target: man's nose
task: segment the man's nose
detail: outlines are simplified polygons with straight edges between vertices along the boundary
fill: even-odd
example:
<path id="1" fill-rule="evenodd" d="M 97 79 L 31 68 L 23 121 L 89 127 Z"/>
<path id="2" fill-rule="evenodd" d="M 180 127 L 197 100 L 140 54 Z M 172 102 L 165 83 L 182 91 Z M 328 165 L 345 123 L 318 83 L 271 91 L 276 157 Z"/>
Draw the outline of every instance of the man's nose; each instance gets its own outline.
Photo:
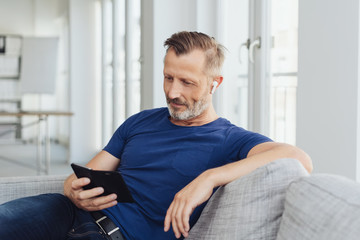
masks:
<path id="1" fill-rule="evenodd" d="M 179 98 L 181 96 L 182 88 L 180 84 L 178 83 L 176 82 L 178 81 L 173 81 L 170 85 L 169 83 L 168 90 L 168 94 L 167 92 L 168 97 L 172 99 Z"/>

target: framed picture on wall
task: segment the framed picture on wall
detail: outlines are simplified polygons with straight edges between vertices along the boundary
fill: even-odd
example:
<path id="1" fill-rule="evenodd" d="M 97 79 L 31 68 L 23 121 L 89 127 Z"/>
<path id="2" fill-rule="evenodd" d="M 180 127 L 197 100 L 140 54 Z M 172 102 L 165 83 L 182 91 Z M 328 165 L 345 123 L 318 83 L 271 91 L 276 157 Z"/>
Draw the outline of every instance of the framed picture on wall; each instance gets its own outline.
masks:
<path id="1" fill-rule="evenodd" d="M 6 38 L 5 36 L 1 36 L 0 34 L 0 54 L 4 54 L 5 53 L 6 43 Z"/>

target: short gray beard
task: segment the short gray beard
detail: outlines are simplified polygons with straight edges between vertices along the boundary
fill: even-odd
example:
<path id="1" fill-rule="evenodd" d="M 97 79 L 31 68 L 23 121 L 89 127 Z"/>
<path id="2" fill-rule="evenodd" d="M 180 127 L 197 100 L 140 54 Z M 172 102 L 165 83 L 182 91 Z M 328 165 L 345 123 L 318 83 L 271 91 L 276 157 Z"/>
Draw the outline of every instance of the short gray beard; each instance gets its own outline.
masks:
<path id="1" fill-rule="evenodd" d="M 204 97 L 199 100 L 193 103 L 195 104 L 191 108 L 187 102 L 181 103 L 183 104 L 187 107 L 186 108 L 183 112 L 177 112 L 171 108 L 170 103 L 172 101 L 178 102 L 177 98 L 173 100 L 167 99 L 167 103 L 169 112 L 171 117 L 176 120 L 189 120 L 194 118 L 200 115 L 208 108 L 209 104 L 206 100 L 206 98 Z"/>

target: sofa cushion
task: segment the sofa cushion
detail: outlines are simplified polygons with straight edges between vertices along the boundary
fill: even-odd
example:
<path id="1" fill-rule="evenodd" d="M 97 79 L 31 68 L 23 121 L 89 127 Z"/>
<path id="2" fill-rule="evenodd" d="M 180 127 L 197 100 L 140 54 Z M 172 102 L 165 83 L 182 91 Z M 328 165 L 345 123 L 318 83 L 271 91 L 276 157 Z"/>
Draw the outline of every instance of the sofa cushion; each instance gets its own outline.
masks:
<path id="1" fill-rule="evenodd" d="M 63 175 L 58 176 L 54 175 L 55 176 L 35 176 L 13 177 L 4 177 L 0 178 L 0 204 L 17 198 L 31 196 L 40 194 L 45 193 L 63 193 L 63 183 L 67 176 Z"/>
<path id="2" fill-rule="evenodd" d="M 306 171 L 298 161 L 293 159 L 280 159 L 266 165 L 257 169 L 251 173 L 236 180 L 218 189 L 211 198 L 204 209 L 198 221 L 191 230 L 187 239 L 244 239 L 248 240 L 257 239 L 264 239 L 268 240 L 275 239 L 283 210 L 285 191 L 289 183 L 300 177 L 307 175 Z"/>
<path id="3" fill-rule="evenodd" d="M 290 185 L 286 195 L 285 208 L 277 239 L 280 240 L 286 240 L 290 239 L 295 240 L 311 240 L 315 239 L 320 240 L 335 240 L 342 239 L 351 240 L 360 238 L 360 184 L 346 178 L 340 176 L 325 174 L 316 174 L 309 177 L 300 179 Z"/>

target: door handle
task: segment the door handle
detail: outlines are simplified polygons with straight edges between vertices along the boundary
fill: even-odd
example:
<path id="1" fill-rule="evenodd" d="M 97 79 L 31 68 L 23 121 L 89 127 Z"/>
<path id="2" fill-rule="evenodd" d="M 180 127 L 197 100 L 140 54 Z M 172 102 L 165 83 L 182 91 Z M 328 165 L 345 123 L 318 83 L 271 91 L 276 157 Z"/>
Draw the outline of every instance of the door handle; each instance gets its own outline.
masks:
<path id="1" fill-rule="evenodd" d="M 255 63 L 254 58 L 254 51 L 255 47 L 258 49 L 262 48 L 261 47 L 261 39 L 259 36 L 258 38 L 251 43 L 250 42 L 249 49 L 249 60 L 251 63 Z"/>
<path id="2" fill-rule="evenodd" d="M 250 39 L 247 39 L 246 42 L 245 42 L 240 45 L 238 55 L 239 53 L 238 59 L 240 64 L 242 64 L 241 55 L 242 55 L 242 51 L 243 47 L 246 47 L 248 50 L 250 46 Z"/>

